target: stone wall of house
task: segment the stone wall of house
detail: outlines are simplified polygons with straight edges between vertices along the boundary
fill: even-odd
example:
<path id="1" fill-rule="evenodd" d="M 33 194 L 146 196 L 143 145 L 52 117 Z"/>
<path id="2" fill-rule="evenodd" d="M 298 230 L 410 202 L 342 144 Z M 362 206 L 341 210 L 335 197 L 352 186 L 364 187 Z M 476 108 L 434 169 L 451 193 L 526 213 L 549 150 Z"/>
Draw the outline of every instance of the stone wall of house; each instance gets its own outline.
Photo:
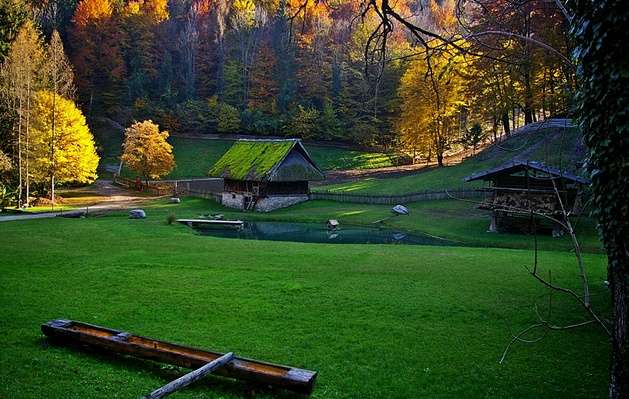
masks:
<path id="1" fill-rule="evenodd" d="M 259 199 L 256 204 L 255 210 L 259 212 L 269 212 L 273 210 L 290 206 L 309 200 L 308 195 L 292 195 L 290 196 L 271 196 Z"/>
<path id="2" fill-rule="evenodd" d="M 244 209 L 244 195 L 236 193 L 227 192 L 223 192 L 221 198 L 221 204 L 227 207 L 239 209 Z"/>

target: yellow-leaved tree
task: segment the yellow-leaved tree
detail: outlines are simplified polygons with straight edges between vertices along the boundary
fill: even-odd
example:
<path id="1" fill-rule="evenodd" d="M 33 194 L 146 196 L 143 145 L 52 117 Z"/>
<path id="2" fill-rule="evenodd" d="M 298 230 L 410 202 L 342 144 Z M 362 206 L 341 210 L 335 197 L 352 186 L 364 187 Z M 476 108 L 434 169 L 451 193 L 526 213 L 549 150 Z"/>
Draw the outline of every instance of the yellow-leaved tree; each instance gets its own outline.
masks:
<path id="1" fill-rule="evenodd" d="M 396 124 L 405 145 L 414 152 L 418 151 L 427 157 L 436 156 L 439 166 L 443 166 L 443 157 L 450 144 L 456 141 L 461 132 L 461 114 L 466 105 L 465 87 L 470 74 L 470 65 L 461 54 L 455 55 L 443 53 L 432 54 L 429 59 L 418 59 L 413 61 L 402 77 L 399 92 L 401 112 Z M 465 46 L 465 42 L 458 45 Z"/>
<path id="2" fill-rule="evenodd" d="M 3 173 L 10 171 L 12 169 L 12 165 L 11 160 L 8 155 L 6 155 L 1 149 L 0 152 L 0 177 L 1 177 Z"/>
<path id="3" fill-rule="evenodd" d="M 148 182 L 149 179 L 157 179 L 169 173 L 174 168 L 175 164 L 174 157 L 172 153 L 172 146 L 166 141 L 169 136 L 167 131 L 159 132 L 159 126 L 150 120 L 140 122 L 136 122 L 125 130 L 125 136 L 123 144 L 123 154 L 121 158 L 123 163 L 141 176 Z"/>
<path id="4" fill-rule="evenodd" d="M 30 176 L 33 181 L 39 183 L 49 183 L 51 188 L 57 184 L 68 183 L 92 183 L 97 177 L 96 173 L 99 157 L 96 152 L 94 138 L 87 125 L 85 117 L 72 101 L 50 91 L 43 90 L 37 92 L 34 99 L 31 138 L 31 145 L 28 152 L 28 156 L 30 164 Z"/>

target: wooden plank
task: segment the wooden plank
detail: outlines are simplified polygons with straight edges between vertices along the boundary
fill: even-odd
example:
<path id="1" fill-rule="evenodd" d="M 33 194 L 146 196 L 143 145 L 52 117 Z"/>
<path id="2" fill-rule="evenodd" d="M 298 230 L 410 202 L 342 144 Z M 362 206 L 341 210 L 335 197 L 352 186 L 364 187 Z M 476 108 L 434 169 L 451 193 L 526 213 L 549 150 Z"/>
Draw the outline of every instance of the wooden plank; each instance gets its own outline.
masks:
<path id="1" fill-rule="evenodd" d="M 165 363 L 192 369 L 196 369 L 222 356 L 223 353 L 199 349 L 144 337 L 108 328 L 70 320 L 54 320 L 41 325 L 42 332 L 53 342 L 76 345 L 81 345 L 117 354 L 129 355 L 144 359 Z M 235 357 L 229 364 L 219 369 L 215 373 L 222 376 L 249 381 L 305 394 L 311 394 L 317 376 L 316 372 L 239 357 Z"/>
<path id="2" fill-rule="evenodd" d="M 245 222 L 238 220 L 219 220 L 199 219 L 177 219 L 177 222 L 187 224 L 194 223 L 203 224 L 226 225 L 241 225 Z"/>
<path id="3" fill-rule="evenodd" d="M 145 397 L 147 399 L 161 399 L 177 391 L 182 389 L 209 374 L 213 371 L 232 361 L 234 357 L 233 351 L 226 354 L 187 374 L 155 390 Z"/>

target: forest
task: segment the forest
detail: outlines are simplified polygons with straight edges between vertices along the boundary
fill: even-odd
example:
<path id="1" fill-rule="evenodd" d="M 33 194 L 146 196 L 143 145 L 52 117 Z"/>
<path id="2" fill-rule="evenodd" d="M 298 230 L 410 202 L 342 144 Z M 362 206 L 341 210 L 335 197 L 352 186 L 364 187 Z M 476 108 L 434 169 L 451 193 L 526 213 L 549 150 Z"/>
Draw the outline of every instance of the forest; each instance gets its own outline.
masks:
<path id="1" fill-rule="evenodd" d="M 460 40 L 455 47 L 445 45 L 430 54 L 431 66 L 425 50 L 412 35 L 398 27 L 388 36 L 386 56 L 381 56 L 373 46 L 373 32 L 379 28 L 380 16 L 364 2 L 353 0 L 78 0 L 33 1 L 23 0 L 2 0 L 0 15 L 4 28 L 0 36 L 0 57 L 6 61 L 12 44 L 29 18 L 42 42 L 50 42 L 54 31 L 58 31 L 73 71 L 75 91 L 71 94 L 91 124 L 104 117 L 128 127 L 134 120 L 151 119 L 170 132 L 233 133 L 297 137 L 410 150 L 429 158 L 459 141 L 475 122 L 495 138 L 520 124 L 551 116 L 564 115 L 569 111 L 568 94 L 573 88 L 574 71 L 561 60 L 571 52 L 565 19 L 550 1 L 530 1 L 518 9 L 505 0 L 486 2 L 483 9 L 459 10 L 455 0 L 413 0 L 396 2 L 395 11 L 435 32 L 451 35 L 461 29 L 459 22 L 463 17 L 471 32 L 508 31 L 535 38 L 551 45 L 558 55 L 519 40 L 498 36 L 476 40 Z"/>
<path id="2" fill-rule="evenodd" d="M 63 329 L 76 338 L 75 322 L 108 326 L 96 335 L 118 348 L 138 342 L 125 331 L 259 360 L 267 366 L 246 374 L 269 373 L 268 362 L 317 371 L 313 398 L 506 397 L 629 398 L 629 168 L 629 65 L 627 0 L 0 0 L 0 279 L 4 344 L 0 354 L 0 397 L 138 397 L 184 371 L 191 363 L 163 365 L 58 346 L 41 325 Z M 181 393 L 181 397 L 285 397 L 267 387 L 210 377 Z M 305 141 L 286 140 L 297 152 L 252 151 L 234 156 L 233 163 L 250 167 L 238 177 L 210 172 L 240 139 L 254 137 L 258 149 L 295 137 Z M 276 171 L 301 158 L 326 179 L 302 175 L 274 183 Z M 259 189 L 269 182 L 297 190 L 270 193 Z M 218 233 L 201 232 L 203 225 L 230 227 Z M 200 190 L 190 189 L 194 181 L 217 186 Z M 275 199 L 278 209 L 255 207 Z M 263 163 L 268 174 L 253 181 Z M 497 228 L 508 217 L 513 229 Z M 287 375 L 304 375 L 282 365 Z M 265 231 L 279 236 L 245 235 Z"/>

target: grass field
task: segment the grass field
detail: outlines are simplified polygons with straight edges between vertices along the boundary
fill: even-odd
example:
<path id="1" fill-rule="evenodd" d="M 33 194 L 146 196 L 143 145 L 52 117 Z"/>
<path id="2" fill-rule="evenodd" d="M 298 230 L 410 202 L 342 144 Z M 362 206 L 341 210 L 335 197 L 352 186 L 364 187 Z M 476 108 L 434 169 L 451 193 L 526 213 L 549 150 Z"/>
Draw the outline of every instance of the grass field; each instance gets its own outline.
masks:
<path id="1" fill-rule="evenodd" d="M 546 164 L 564 168 L 573 169 L 577 161 L 582 160 L 580 152 L 580 136 L 577 129 L 544 129 L 525 135 L 516 135 L 497 146 L 491 146 L 478 154 L 454 165 L 440 168 L 434 167 L 422 171 L 412 175 L 392 178 L 369 178 L 358 181 L 317 187 L 313 190 L 324 191 L 379 195 L 412 193 L 427 190 L 440 190 L 448 188 L 470 187 L 471 188 L 481 186 L 482 182 L 465 183 L 463 179 L 475 172 L 499 165 L 516 157 L 523 159 L 542 161 Z"/>
<path id="2" fill-rule="evenodd" d="M 2 349 L 0 353 L 0 397 L 23 398 L 137 398 L 181 374 L 179 370 L 146 362 L 93 354 L 45 344 L 38 325 L 53 318 L 71 318 L 191 345 L 317 370 L 321 373 L 312 398 L 489 398 L 605 398 L 609 347 L 606 337 L 595 327 L 552 333 L 535 345 L 515 344 L 504 365 L 496 363 L 511 335 L 536 320 L 532 305 L 545 303 L 544 291 L 523 269 L 533 255 L 527 250 L 489 248 L 311 244 L 234 240 L 195 235 L 186 226 L 165 224 L 166 215 L 193 216 L 218 209 L 208 201 L 186 198 L 182 204 L 171 205 L 161 201 L 147 207 L 148 220 L 129 220 L 124 213 L 94 218 L 7 222 L 0 224 L 0 287 Z M 314 202 L 261 217 L 324 220 L 335 212 L 344 223 L 363 223 L 388 212 L 386 207 L 338 206 L 324 202 Z M 465 237 L 475 232 L 472 221 L 455 222 L 459 210 L 446 202 L 413 206 L 407 225 L 415 229 L 434 224 L 451 224 L 437 227 Z M 551 267 L 554 282 L 577 289 L 579 283 L 572 254 L 560 250 L 539 252 L 543 273 Z M 236 398 L 246 396 L 244 385 L 211 377 L 176 395 L 182 398 Z M 608 296 L 601 283 L 605 276 L 605 256 L 598 254 L 586 254 L 596 308 L 608 309 Z M 556 295 L 553 310 L 557 323 L 581 320 L 584 315 L 569 302 Z M 488 238 L 486 245 L 507 245 L 502 242 Z M 278 397 L 262 393 L 259 397 Z"/>
<path id="3" fill-rule="evenodd" d="M 388 228 L 393 228 L 412 233 L 423 233 L 455 241 L 471 246 L 497 247 L 519 249 L 533 249 L 534 241 L 532 236 L 509 234 L 498 234 L 487 232 L 489 224 L 489 215 L 486 211 L 478 210 L 473 203 L 451 200 L 441 201 L 425 201 L 407 204 L 411 215 L 388 218 L 382 225 Z M 190 213 L 190 209 L 203 208 L 205 213 L 223 213 L 227 219 L 290 221 L 324 223 L 329 219 L 336 219 L 342 224 L 374 226 L 374 222 L 392 216 L 389 206 L 343 203 L 328 201 L 310 201 L 288 208 L 278 210 L 268 214 L 258 213 L 242 213 L 219 205 L 211 201 L 190 198 L 185 201 L 192 207 L 168 208 L 178 217 L 193 217 L 199 214 Z M 587 217 L 573 218 L 583 250 L 589 252 L 602 252 L 602 247 L 595 231 L 594 222 Z M 569 251 L 572 247 L 569 237 L 553 238 L 548 235 L 538 235 L 539 249 L 553 251 Z"/>
<path id="4" fill-rule="evenodd" d="M 207 140 L 172 136 L 167 140 L 172 144 L 176 163 L 176 167 L 166 178 L 174 179 L 196 177 L 206 177 L 211 167 L 229 148 L 232 144 L 233 140 Z M 351 169 L 367 169 L 394 166 L 396 156 L 383 153 L 361 151 L 343 148 L 315 145 L 306 145 L 307 149 L 320 168 L 324 170 Z M 122 141 L 121 137 L 115 136 L 110 132 L 106 135 L 102 133 L 97 135 L 102 157 L 99 167 L 100 175 L 106 175 L 105 165 L 118 165 Z M 123 176 L 134 176 L 133 172 L 123 169 Z"/>

